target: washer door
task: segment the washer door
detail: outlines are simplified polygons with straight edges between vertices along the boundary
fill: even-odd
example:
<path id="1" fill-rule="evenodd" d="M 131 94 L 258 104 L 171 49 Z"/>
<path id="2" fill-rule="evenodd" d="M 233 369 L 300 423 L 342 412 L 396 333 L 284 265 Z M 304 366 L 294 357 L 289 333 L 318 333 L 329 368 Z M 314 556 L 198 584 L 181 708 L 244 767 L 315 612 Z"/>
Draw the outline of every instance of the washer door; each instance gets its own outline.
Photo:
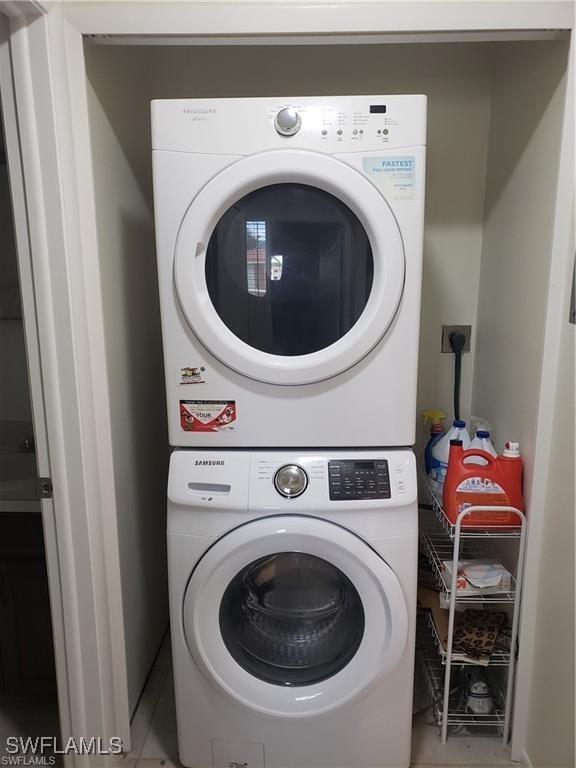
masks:
<path id="1" fill-rule="evenodd" d="M 209 681 L 214 682 L 244 705 L 264 713 L 288 717 L 308 716 L 327 712 L 357 698 L 396 668 L 406 647 L 408 628 L 407 610 L 400 583 L 391 568 L 360 537 L 337 525 L 311 517 L 280 516 L 260 519 L 238 527 L 217 541 L 203 556 L 189 579 L 183 605 L 183 628 L 190 653 Z"/>
<path id="2" fill-rule="evenodd" d="M 336 158 L 311 152 L 282 150 L 245 157 L 223 170 L 200 191 L 185 213 L 176 243 L 174 268 L 175 284 L 181 307 L 192 329 L 207 349 L 227 366 L 251 378 L 275 384 L 306 384 L 335 376 L 361 360 L 383 336 L 397 312 L 403 289 L 405 268 L 403 244 L 397 222 L 382 195 L 365 176 Z"/>

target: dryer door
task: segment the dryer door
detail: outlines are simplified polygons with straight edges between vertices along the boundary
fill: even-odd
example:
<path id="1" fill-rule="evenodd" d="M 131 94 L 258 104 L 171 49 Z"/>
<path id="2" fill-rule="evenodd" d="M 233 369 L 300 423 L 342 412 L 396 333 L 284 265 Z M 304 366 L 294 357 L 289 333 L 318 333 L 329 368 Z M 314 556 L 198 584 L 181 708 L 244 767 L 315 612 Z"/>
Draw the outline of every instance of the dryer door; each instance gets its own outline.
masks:
<path id="1" fill-rule="evenodd" d="M 183 605 L 183 628 L 190 653 L 207 678 L 247 707 L 275 716 L 302 717 L 327 712 L 355 699 L 396 668 L 406 648 L 408 628 L 407 608 L 399 581 L 387 563 L 359 537 L 340 526 L 316 518 L 301 516 L 281 516 L 259 519 L 236 528 L 217 541 L 203 556 L 189 579 Z"/>
<path id="2" fill-rule="evenodd" d="M 275 384 L 306 384 L 335 376 L 358 362 L 377 344 L 390 325 L 398 309 L 403 290 L 405 266 L 402 239 L 394 215 L 380 192 L 363 174 L 335 158 L 311 152 L 288 150 L 263 153 L 243 158 L 222 171 L 201 190 L 185 213 L 176 242 L 174 269 L 175 284 L 182 310 L 192 329 L 209 351 L 227 366 L 251 378 Z"/>

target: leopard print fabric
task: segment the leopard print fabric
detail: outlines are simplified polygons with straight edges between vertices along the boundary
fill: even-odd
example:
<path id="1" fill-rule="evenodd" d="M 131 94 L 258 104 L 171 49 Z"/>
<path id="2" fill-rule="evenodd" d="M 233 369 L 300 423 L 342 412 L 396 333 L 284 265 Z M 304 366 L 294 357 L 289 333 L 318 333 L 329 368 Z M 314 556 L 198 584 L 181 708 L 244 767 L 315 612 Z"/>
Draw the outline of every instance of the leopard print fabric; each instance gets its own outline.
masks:
<path id="1" fill-rule="evenodd" d="M 501 630 L 507 621 L 507 616 L 504 612 L 484 610 L 476 610 L 470 609 L 460 613 L 456 613 L 455 620 L 453 648 L 454 652 L 466 654 L 471 657 L 489 656 L 493 652 Z"/>

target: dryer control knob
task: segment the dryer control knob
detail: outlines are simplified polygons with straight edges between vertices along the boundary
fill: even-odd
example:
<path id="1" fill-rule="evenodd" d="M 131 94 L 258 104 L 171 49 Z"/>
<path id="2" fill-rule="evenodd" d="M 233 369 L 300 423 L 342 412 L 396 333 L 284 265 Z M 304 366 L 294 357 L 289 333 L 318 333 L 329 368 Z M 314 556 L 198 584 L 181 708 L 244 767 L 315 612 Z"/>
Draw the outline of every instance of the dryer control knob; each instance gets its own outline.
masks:
<path id="1" fill-rule="evenodd" d="M 300 495 L 306 490 L 308 483 L 308 476 L 305 470 L 301 466 L 294 464 L 288 464 L 279 468 L 276 473 L 274 479 L 274 484 L 277 491 L 283 496 L 287 498 L 294 498 Z"/>
<path id="2" fill-rule="evenodd" d="M 278 133 L 285 136 L 291 136 L 297 133 L 301 127 L 301 119 L 299 114 L 294 108 L 284 108 L 277 113 L 274 121 L 274 125 Z"/>

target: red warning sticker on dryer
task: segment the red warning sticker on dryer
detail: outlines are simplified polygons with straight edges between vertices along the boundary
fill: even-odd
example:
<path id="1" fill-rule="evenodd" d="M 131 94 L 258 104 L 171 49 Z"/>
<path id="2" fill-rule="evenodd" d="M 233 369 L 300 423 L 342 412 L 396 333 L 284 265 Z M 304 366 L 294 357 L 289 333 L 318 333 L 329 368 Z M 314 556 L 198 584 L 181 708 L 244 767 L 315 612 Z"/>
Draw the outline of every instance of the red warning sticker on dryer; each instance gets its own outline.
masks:
<path id="1" fill-rule="evenodd" d="M 236 401 L 192 400 L 180 400 L 180 418 L 182 431 L 191 432 L 217 432 L 234 430 L 234 423 L 236 419 Z"/>

